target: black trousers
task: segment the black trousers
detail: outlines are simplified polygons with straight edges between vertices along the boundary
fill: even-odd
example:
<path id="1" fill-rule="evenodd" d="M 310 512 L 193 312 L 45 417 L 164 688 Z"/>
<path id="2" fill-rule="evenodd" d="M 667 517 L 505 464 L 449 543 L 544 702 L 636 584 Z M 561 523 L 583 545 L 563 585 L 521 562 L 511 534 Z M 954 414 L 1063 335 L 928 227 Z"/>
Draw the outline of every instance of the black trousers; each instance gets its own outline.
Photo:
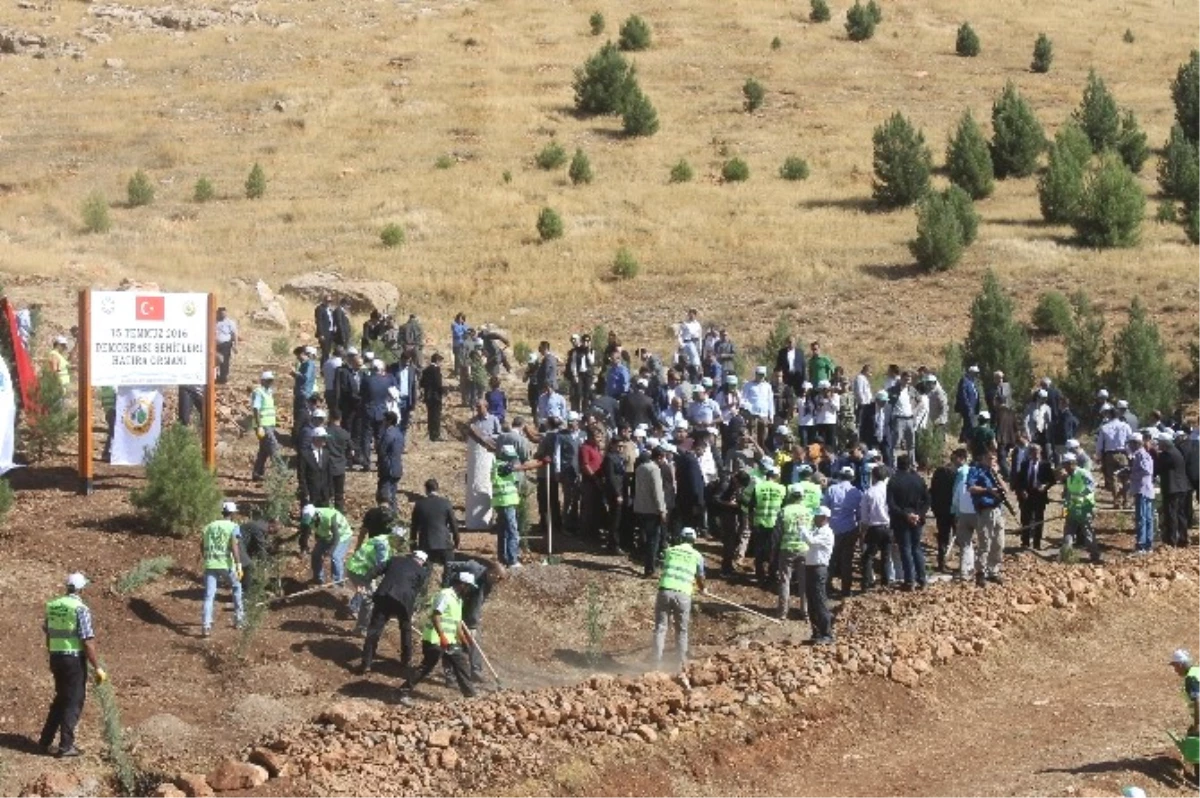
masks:
<path id="1" fill-rule="evenodd" d="M 425 404 L 427 415 L 427 429 L 429 440 L 435 442 L 441 440 L 441 428 L 442 404 L 440 396 L 436 401 L 427 401 Z"/>
<path id="2" fill-rule="evenodd" d="M 1190 502 L 1190 493 L 1186 492 L 1165 493 L 1165 498 L 1162 504 L 1162 516 L 1163 520 L 1161 538 L 1164 543 L 1179 547 L 1186 547 L 1188 543 L 1188 509 Z"/>
<path id="3" fill-rule="evenodd" d="M 444 651 L 437 645 L 423 641 L 422 646 L 423 661 L 418 671 L 402 688 L 414 688 L 430 674 L 440 662 L 444 661 L 448 663 L 460 690 L 465 697 L 473 697 L 476 693 L 469 680 L 468 671 L 469 666 L 464 653 L 459 646 L 451 646 L 449 650 Z"/>
<path id="4" fill-rule="evenodd" d="M 401 663 L 406 668 L 410 665 L 412 658 L 412 641 L 411 612 L 402 604 L 389 596 L 376 596 L 374 600 L 371 614 L 368 624 L 362 654 L 364 668 L 370 668 L 373 663 L 379 641 L 389 621 L 395 618 L 398 622 L 401 639 Z"/>
<path id="5" fill-rule="evenodd" d="M 850 596 L 852 591 L 854 558 L 860 536 L 860 532 L 856 529 L 849 532 L 835 535 L 830 564 L 839 579 L 841 594 L 844 598 Z"/>
<path id="6" fill-rule="evenodd" d="M 231 340 L 227 342 L 220 342 L 216 343 L 218 372 L 216 378 L 218 384 L 227 384 L 231 364 L 233 343 Z"/>
<path id="7" fill-rule="evenodd" d="M 1030 498 L 1020 502 L 1021 546 L 1028 546 L 1032 543 L 1033 548 L 1040 548 L 1046 508 L 1046 501 Z"/>
<path id="8" fill-rule="evenodd" d="M 832 628 L 832 618 L 828 607 L 827 594 L 828 568 L 822 565 L 805 565 L 805 588 L 808 613 L 814 639 L 831 636 Z"/>
<path id="9" fill-rule="evenodd" d="M 55 693 L 39 742 L 44 747 L 51 746 L 57 734 L 60 739 L 60 751 L 74 747 L 75 729 L 81 716 L 86 695 L 87 670 L 85 657 L 62 654 L 50 654 L 50 668 L 54 679 Z"/>
<path id="10" fill-rule="evenodd" d="M 937 552 L 937 562 L 939 570 L 944 568 L 947 555 L 949 551 L 955 527 L 955 516 L 951 515 L 935 516 L 936 524 Z"/>
<path id="11" fill-rule="evenodd" d="M 335 475 L 331 475 L 331 479 L 330 483 L 332 496 L 332 506 L 341 512 L 345 511 L 344 501 L 345 491 L 345 473 Z"/>
<path id="12" fill-rule="evenodd" d="M 889 584 L 887 573 L 886 561 L 891 555 L 892 530 L 888 525 L 869 526 L 866 533 L 864 550 L 862 558 L 862 586 L 864 590 L 871 589 L 874 584 L 874 559 L 877 552 L 881 553 L 884 566 L 881 578 L 884 586 Z"/>

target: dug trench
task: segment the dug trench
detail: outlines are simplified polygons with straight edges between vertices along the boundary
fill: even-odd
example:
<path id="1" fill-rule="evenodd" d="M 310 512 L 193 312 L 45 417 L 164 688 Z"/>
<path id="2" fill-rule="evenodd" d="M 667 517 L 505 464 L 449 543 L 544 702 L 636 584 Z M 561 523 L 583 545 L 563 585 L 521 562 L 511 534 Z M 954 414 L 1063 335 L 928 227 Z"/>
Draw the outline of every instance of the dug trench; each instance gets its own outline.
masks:
<path id="1" fill-rule="evenodd" d="M 1163 731 L 1187 723 L 1179 682 L 1167 664 L 1172 647 L 1196 647 L 1198 563 L 1194 550 L 1171 550 L 1143 559 L 1114 559 L 1108 566 L 1064 565 L 1028 555 L 1012 562 L 1005 585 L 986 588 L 942 583 L 921 594 L 873 594 L 848 605 L 838 620 L 843 637 L 835 647 L 813 648 L 785 639 L 742 638 L 739 644 L 693 662 L 682 675 L 594 676 L 581 683 L 408 708 L 354 698 L 327 707 L 312 721 L 274 732 L 213 769 L 213 775 L 244 773 L 244 786 L 259 794 L 700 794 L 1035 794 L 1112 795 L 1125 785 L 1139 785 L 1150 794 L 1194 794 Z"/>

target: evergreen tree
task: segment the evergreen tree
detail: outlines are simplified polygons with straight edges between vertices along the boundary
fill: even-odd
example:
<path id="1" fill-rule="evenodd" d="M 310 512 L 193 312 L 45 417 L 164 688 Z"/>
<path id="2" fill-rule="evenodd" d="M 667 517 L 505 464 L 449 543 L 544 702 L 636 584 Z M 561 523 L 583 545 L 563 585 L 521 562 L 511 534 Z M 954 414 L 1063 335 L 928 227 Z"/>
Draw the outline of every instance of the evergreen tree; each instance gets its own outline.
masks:
<path id="1" fill-rule="evenodd" d="M 972 28 L 969 23 L 964 22 L 958 30 L 956 38 L 956 54 L 963 57 L 974 57 L 980 54 L 981 48 L 981 44 L 978 36 Z"/>
<path id="2" fill-rule="evenodd" d="M 1039 33 L 1035 43 L 1031 65 L 1031 70 L 1036 73 L 1048 73 L 1050 69 L 1053 59 L 1053 50 L 1052 41 L 1043 33 Z"/>
<path id="3" fill-rule="evenodd" d="M 1065 332 L 1065 373 L 1060 373 L 1057 380 L 1061 391 L 1068 398 L 1078 415 L 1088 412 L 1096 393 L 1102 385 L 1102 369 L 1107 353 L 1104 316 L 1084 291 L 1078 291 L 1070 297 L 1072 321 Z"/>
<path id="4" fill-rule="evenodd" d="M 1094 152 L 1099 153 L 1106 149 L 1115 149 L 1119 143 L 1121 122 L 1117 103 L 1096 71 L 1090 70 L 1080 106 L 1074 113 L 1074 118 L 1090 141 Z"/>
<path id="5" fill-rule="evenodd" d="M 971 112 L 966 110 L 960 120 L 957 129 L 948 146 L 946 156 L 946 165 L 950 180 L 963 189 L 974 199 L 982 199 L 991 195 L 994 189 L 994 171 L 991 156 L 987 142 L 979 125 L 973 118 Z"/>
<path id="6" fill-rule="evenodd" d="M 943 192 L 949 207 L 953 210 L 959 222 L 963 232 L 963 243 L 968 246 L 976 241 L 980 219 L 979 214 L 975 211 L 973 201 L 966 191 L 956 185 L 952 185 Z"/>
<path id="7" fill-rule="evenodd" d="M 647 96 L 635 85 L 626 101 L 622 116 L 623 129 L 626 134 L 632 136 L 650 136 L 657 132 L 659 128 L 657 113 Z"/>
<path id="8" fill-rule="evenodd" d="M 1132 172 L 1139 173 L 1150 154 L 1146 135 L 1139 127 L 1135 116 L 1131 110 L 1126 110 L 1121 120 L 1117 149 L 1123 160 Z"/>
<path id="9" fill-rule="evenodd" d="M 1019 94 L 1015 85 L 1009 82 L 993 106 L 992 114 L 993 136 L 991 152 L 996 177 L 1003 179 L 1007 177 L 1023 177 L 1033 174 L 1037 166 L 1038 157 L 1045 146 L 1045 136 L 1041 126 L 1029 105 Z"/>
<path id="10" fill-rule="evenodd" d="M 1145 197 L 1134 175 L 1117 155 L 1107 152 L 1102 155 L 1098 164 L 1085 179 L 1078 209 L 1072 223 L 1081 241 L 1086 245 L 1099 248 L 1136 246 L 1140 238 L 1140 229 L 1145 213 Z"/>
<path id="11" fill-rule="evenodd" d="M 956 209 L 945 193 L 930 191 L 922 198 L 917 207 L 918 219 L 916 237 L 909 245 L 911 252 L 920 266 L 928 271 L 945 271 L 957 264 L 965 248 L 963 229 Z"/>
<path id="12" fill-rule="evenodd" d="M 574 185 L 589 184 L 593 181 L 593 173 L 590 165 L 590 161 L 582 149 L 577 148 L 576 152 L 571 161 L 568 171 L 568 175 Z"/>
<path id="13" fill-rule="evenodd" d="M 627 98 L 637 86 L 635 69 L 628 62 L 611 40 L 604 45 L 579 68 L 575 70 L 574 90 L 576 110 L 583 114 L 595 115 L 622 114 Z"/>
<path id="14" fill-rule="evenodd" d="M 873 135 L 875 176 L 873 195 L 877 202 L 888 207 L 897 207 L 909 205 L 915 202 L 928 190 L 932 161 L 931 153 L 925 143 L 924 137 L 901 113 L 896 112 L 882 125 L 875 130 Z"/>
<path id="15" fill-rule="evenodd" d="M 170 535 L 180 537 L 188 533 L 197 533 L 208 523 L 218 517 L 221 500 L 221 490 L 216 476 L 205 464 L 198 434 L 183 424 L 171 424 L 164 428 L 155 447 L 146 460 L 144 486 L 131 492 L 131 503 L 148 516 L 153 526 Z"/>
<path id="16" fill-rule="evenodd" d="M 854 4 L 847 12 L 845 26 L 849 39 L 856 42 L 868 40 L 873 37 L 877 20 L 872 12 L 867 6 L 863 6 L 859 0 L 855 0 Z"/>
<path id="17" fill-rule="evenodd" d="M 1089 142 L 1080 129 L 1071 123 L 1060 129 L 1050 150 L 1048 168 L 1040 177 L 1038 183 L 1039 204 L 1044 220 L 1054 223 L 1070 223 L 1077 213 L 1083 188 L 1086 165 L 1091 155 Z"/>
<path id="18" fill-rule="evenodd" d="M 1156 323 L 1149 318 L 1139 299 L 1135 296 L 1130 306 L 1127 325 L 1114 336 L 1112 351 L 1112 369 L 1105 382 L 1115 390 L 1116 395 L 1126 398 L 1135 412 L 1145 418 L 1153 410 L 1161 410 L 1166 416 L 1173 410 L 1178 396 L 1177 376 L 1166 360 L 1166 352 Z"/>
<path id="19" fill-rule="evenodd" d="M 1194 146 L 1200 143 L 1200 94 L 1200 51 L 1193 50 L 1187 63 L 1181 65 L 1171 86 L 1172 97 L 1175 105 L 1176 120 Z"/>
<path id="20" fill-rule="evenodd" d="M 978 365 L 984 374 L 998 370 L 1003 371 L 1013 384 L 1013 396 L 1022 397 L 1029 394 L 1033 374 L 1029 338 L 1024 326 L 1015 319 L 1013 300 L 1003 289 L 994 272 L 989 269 L 985 276 L 980 293 L 976 295 L 970 310 L 971 325 L 963 347 L 963 362 Z"/>
<path id="21" fill-rule="evenodd" d="M 1181 125 L 1175 124 L 1172 129 L 1158 167 L 1158 180 L 1162 191 L 1166 196 L 1186 202 L 1190 199 L 1194 202 L 1197 192 L 1200 167 L 1200 155 L 1195 144 L 1189 141 Z"/>

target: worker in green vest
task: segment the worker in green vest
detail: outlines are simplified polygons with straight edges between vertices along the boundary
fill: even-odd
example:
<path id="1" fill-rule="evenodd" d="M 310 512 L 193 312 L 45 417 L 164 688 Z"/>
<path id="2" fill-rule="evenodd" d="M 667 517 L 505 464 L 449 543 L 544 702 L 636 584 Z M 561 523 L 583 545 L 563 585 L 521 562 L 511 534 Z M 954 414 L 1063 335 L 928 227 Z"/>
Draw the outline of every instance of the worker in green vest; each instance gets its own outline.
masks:
<path id="1" fill-rule="evenodd" d="M 346 574 L 355 591 L 349 602 L 349 611 L 357 617 L 354 633 L 360 635 L 365 634 L 372 608 L 373 574 L 393 556 L 400 553 L 407 531 L 404 526 L 396 526 L 372 529 L 370 535 L 345 562 Z"/>
<path id="2" fill-rule="evenodd" d="M 252 392 L 251 403 L 255 432 L 259 442 L 258 450 L 252 473 L 252 479 L 257 482 L 263 479 L 268 459 L 274 457 L 279 449 L 275 433 L 277 420 L 275 399 L 273 388 L 275 374 L 270 370 L 261 372 L 259 385 Z"/>
<path id="3" fill-rule="evenodd" d="M 1200 728 L 1200 666 L 1193 664 L 1189 652 L 1183 649 L 1178 649 L 1172 654 L 1171 664 L 1177 675 L 1183 678 L 1182 692 L 1188 705 L 1190 726 L 1187 733 L 1189 737 L 1197 736 Z"/>
<path id="4" fill-rule="evenodd" d="M 49 755 L 55 736 L 59 737 L 60 744 L 57 753 L 60 758 L 76 757 L 81 754 L 74 741 L 75 728 L 81 716 L 86 695 L 87 667 L 90 663 L 93 670 L 95 684 L 101 685 L 108 679 L 105 671 L 99 667 L 90 611 L 78 595 L 89 582 L 82 573 L 72 573 L 67 577 L 65 595 L 48 602 L 45 609 L 44 631 L 55 688 L 55 695 L 39 740 L 41 750 Z"/>
<path id="5" fill-rule="evenodd" d="M 769 578 L 767 570 L 776 571 L 775 564 L 771 559 L 771 546 L 778 517 L 786 492 L 785 487 L 778 482 L 779 470 L 772 462 L 766 460 L 763 464 L 763 478 L 754 481 L 749 489 L 749 511 L 752 525 L 750 549 L 753 553 L 756 579 L 765 584 Z"/>
<path id="6" fill-rule="evenodd" d="M 102 386 L 100 390 L 100 400 L 106 427 L 106 439 L 101 458 L 104 462 L 110 460 L 113 440 L 115 430 L 117 389 L 110 386 Z"/>
<path id="7" fill-rule="evenodd" d="M 422 643 L 423 661 L 417 673 L 399 687 L 405 693 L 411 692 L 444 659 L 449 663 L 459 688 L 464 696 L 472 697 L 476 694 L 469 678 L 469 668 L 462 649 L 463 644 L 470 645 L 472 641 L 469 633 L 462 622 L 464 597 L 477 588 L 474 575 L 465 571 L 459 573 L 452 585 L 439 591 L 430 599 L 428 619 L 422 631 Z"/>
<path id="8" fill-rule="evenodd" d="M 522 472 L 538 469 L 543 461 L 530 461 L 524 464 L 519 463 L 519 454 L 514 444 L 505 444 L 500 447 L 492 466 L 491 474 L 492 496 L 491 503 L 497 538 L 497 558 L 501 564 L 507 567 L 520 568 L 520 541 L 517 511 L 520 501 L 520 484 Z"/>
<path id="9" fill-rule="evenodd" d="M 778 601 L 777 610 L 780 620 L 787 620 L 789 615 L 792 580 L 796 576 L 798 584 L 797 589 L 800 600 L 801 615 L 806 617 L 805 586 L 804 578 L 805 570 L 804 558 L 808 548 L 800 536 L 803 530 L 811 529 L 815 508 L 810 507 L 805 486 L 813 486 L 812 482 L 806 480 L 789 485 L 780 515 L 778 541 L 778 580 L 777 591 Z"/>
<path id="10" fill-rule="evenodd" d="M 692 527 L 684 527 L 680 533 L 681 543 L 667 548 L 664 554 L 655 607 L 654 646 L 654 662 L 656 667 L 661 665 L 669 621 L 673 619 L 676 629 L 676 647 L 680 669 L 686 665 L 689 642 L 689 630 L 692 595 L 697 586 L 703 594 L 705 583 L 703 557 L 694 547 L 696 532 Z"/>
<path id="11" fill-rule="evenodd" d="M 202 553 L 205 582 L 205 595 L 203 607 L 202 637 L 210 637 L 214 605 L 219 579 L 227 579 L 231 585 L 235 609 L 235 626 L 240 629 L 244 619 L 240 541 L 241 531 L 234 519 L 239 509 L 233 501 L 225 501 L 222 506 L 222 518 L 207 525 L 202 534 Z"/>
<path id="12" fill-rule="evenodd" d="M 1095 504 L 1095 481 L 1090 473 L 1078 467 L 1076 455 L 1067 452 L 1062 459 L 1065 476 L 1063 483 L 1067 517 L 1064 525 L 1062 551 L 1066 551 L 1072 548 L 1077 540 L 1088 548 L 1092 563 L 1100 563 L 1099 547 L 1092 526 Z"/>
<path id="13" fill-rule="evenodd" d="M 68 339 L 63 336 L 57 336 L 53 341 L 52 348 L 47 355 L 46 368 L 56 376 L 65 393 L 70 384 L 70 364 L 67 356 L 68 348 Z"/>
<path id="14" fill-rule="evenodd" d="M 345 582 L 344 565 L 352 534 L 350 524 L 342 513 L 335 508 L 323 507 L 319 508 L 307 503 L 302 509 L 301 514 L 302 527 L 310 531 L 316 540 L 311 555 L 312 578 L 316 584 L 325 584 L 324 560 L 326 553 L 330 556 L 333 583 Z"/>

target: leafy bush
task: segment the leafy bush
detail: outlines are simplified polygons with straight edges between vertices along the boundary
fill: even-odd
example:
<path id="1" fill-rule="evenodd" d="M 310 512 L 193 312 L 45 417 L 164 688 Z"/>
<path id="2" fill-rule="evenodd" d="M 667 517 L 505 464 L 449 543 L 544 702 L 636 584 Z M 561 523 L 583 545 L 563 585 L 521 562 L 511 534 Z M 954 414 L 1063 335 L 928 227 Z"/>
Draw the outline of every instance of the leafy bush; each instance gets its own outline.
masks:
<path id="1" fill-rule="evenodd" d="M 117 593 L 127 595 L 137 590 L 141 587 L 161 577 L 174 565 L 174 558 L 166 555 L 140 560 L 135 567 L 120 578 L 117 585 Z"/>
<path id="2" fill-rule="evenodd" d="M 89 233 L 107 233 L 111 228 L 111 221 L 108 202 L 100 192 L 96 191 L 88 195 L 82 206 L 82 218 L 85 231 Z"/>
<path id="3" fill-rule="evenodd" d="M 874 36 L 876 21 L 875 17 L 867 7 L 862 5 L 860 1 L 856 0 L 854 5 L 847 12 L 845 26 L 849 39 L 856 42 L 868 40 Z"/>
<path id="4" fill-rule="evenodd" d="M 895 112 L 887 121 L 875 130 L 873 136 L 874 158 L 874 178 L 873 195 L 876 201 L 887 207 L 898 207 L 910 205 L 915 202 L 928 190 L 932 161 L 931 153 L 925 143 L 924 137 L 900 112 Z"/>
<path id="5" fill-rule="evenodd" d="M 784 162 L 779 171 L 780 177 L 785 180 L 794 181 L 798 181 L 807 179 L 809 175 L 809 168 L 807 162 L 802 158 L 798 156 L 789 156 Z"/>
<path id="6" fill-rule="evenodd" d="M 1194 142 L 1189 141 L 1182 126 L 1175 124 L 1171 131 L 1158 166 L 1158 180 L 1162 191 L 1166 196 L 1186 202 L 1194 202 L 1197 196 L 1200 179 L 1200 152 Z"/>
<path id="7" fill-rule="evenodd" d="M 810 21 L 817 23 L 828 22 L 831 18 L 831 11 L 826 0 L 810 0 Z"/>
<path id="8" fill-rule="evenodd" d="M 1094 70 L 1090 70 L 1080 106 L 1074 113 L 1074 118 L 1090 141 L 1094 152 L 1099 153 L 1106 149 L 1115 149 L 1118 145 L 1121 122 L 1117 103 L 1103 81 Z"/>
<path id="9" fill-rule="evenodd" d="M 1100 248 L 1136 246 L 1140 238 L 1140 228 L 1145 212 L 1145 197 L 1134 175 L 1117 155 L 1104 152 L 1099 163 L 1085 179 L 1078 212 L 1072 222 L 1081 241 L 1086 245 Z"/>
<path id="10" fill-rule="evenodd" d="M 631 14 L 620 27 L 618 43 L 619 48 L 624 51 L 640 51 L 648 49 L 651 45 L 651 30 L 648 24 L 639 16 Z"/>
<path id="11" fill-rule="evenodd" d="M 656 111 L 648 97 L 635 85 L 627 100 L 622 116 L 623 129 L 626 135 L 635 136 L 651 136 L 659 130 L 659 123 Z"/>
<path id="12" fill-rule="evenodd" d="M 155 191 L 153 185 L 147 175 L 139 169 L 129 180 L 127 186 L 127 196 L 129 208 L 149 205 L 153 202 Z"/>
<path id="13" fill-rule="evenodd" d="M 504 170 L 502 173 L 502 182 L 505 184 L 510 184 L 512 180 L 512 174 L 510 170 Z"/>
<path id="14" fill-rule="evenodd" d="M 594 37 L 599 35 L 605 30 L 605 19 L 603 15 L 600 11 L 594 11 L 589 18 L 589 24 L 591 33 Z"/>
<path id="15" fill-rule="evenodd" d="M 561 218 L 557 212 L 548 207 L 544 207 L 539 214 L 536 226 L 541 240 L 547 241 L 559 238 L 563 235 L 563 223 Z"/>
<path id="16" fill-rule="evenodd" d="M 883 21 L 883 14 L 881 6 L 878 4 L 877 0 L 868 0 L 866 8 L 875 24 L 877 25 Z"/>
<path id="17" fill-rule="evenodd" d="M 1188 62 L 1179 67 L 1176 78 L 1171 85 L 1171 92 L 1175 107 L 1176 120 L 1194 146 L 1200 141 L 1200 51 L 1193 50 Z"/>
<path id="18" fill-rule="evenodd" d="M 1131 29 L 1127 28 L 1123 35 L 1122 39 L 1125 43 L 1132 44 L 1135 40 L 1135 36 Z"/>
<path id="19" fill-rule="evenodd" d="M 25 437 L 28 455 L 31 461 L 38 462 L 56 451 L 77 429 L 77 414 L 66 401 L 65 390 L 55 372 L 44 366 L 40 370 L 31 408 L 24 416 L 26 426 Z"/>
<path id="20" fill-rule="evenodd" d="M 565 149 L 556 141 L 550 141 L 535 157 L 535 163 L 540 169 L 547 170 L 552 170 L 560 167 L 567 162 L 567 154 Z"/>
<path id="21" fill-rule="evenodd" d="M 678 162 L 674 164 L 671 168 L 669 176 L 669 182 L 674 183 L 690 182 L 694 176 L 693 169 L 686 160 L 681 158 Z"/>
<path id="22" fill-rule="evenodd" d="M 961 187 L 974 199 L 981 199 L 991 195 L 994 190 L 994 171 L 990 151 L 982 130 L 968 109 L 961 118 L 955 133 L 948 145 L 946 156 L 947 172 L 952 183 Z"/>
<path id="23" fill-rule="evenodd" d="M 443 154 L 437 157 L 435 161 L 435 168 L 442 170 L 446 170 L 451 168 L 455 165 L 455 160 L 451 155 Z"/>
<path id="24" fill-rule="evenodd" d="M 193 196 L 193 200 L 198 203 L 203 203 L 212 200 L 215 196 L 215 191 L 211 182 L 206 177 L 202 177 L 197 180 L 194 189 Z"/>
<path id="25" fill-rule="evenodd" d="M 776 51 L 782 48 L 782 41 L 780 37 L 776 36 L 771 40 L 770 46 L 773 51 Z"/>
<path id="26" fill-rule="evenodd" d="M 1000 178 L 1029 176 L 1035 171 L 1039 155 L 1045 147 L 1045 136 L 1041 126 L 1029 105 L 1020 95 L 1013 83 L 1009 82 L 993 106 L 992 113 L 993 139 L 991 145 L 991 154 L 996 177 Z"/>
<path id="27" fill-rule="evenodd" d="M 1031 67 L 1032 72 L 1044 74 L 1049 72 L 1053 59 L 1053 48 L 1052 41 L 1043 33 L 1039 33 L 1038 37 L 1035 42 Z"/>
<path id="28" fill-rule="evenodd" d="M 1003 289 L 994 272 L 990 268 L 986 273 L 980 293 L 974 299 L 970 310 L 971 324 L 963 347 L 964 363 L 977 364 L 985 375 L 999 369 L 1012 381 L 1014 398 L 1028 396 L 1033 374 L 1029 338 L 1024 326 L 1016 321 L 1014 314 L 1015 306 L 1012 298 Z"/>
<path id="29" fill-rule="evenodd" d="M 742 159 L 737 156 L 726 161 L 722 167 L 722 177 L 725 182 L 741 182 L 749 179 L 750 171 L 747 163 Z"/>
<path id="30" fill-rule="evenodd" d="M 954 210 L 962 228 L 964 244 L 969 245 L 976 241 L 980 218 L 974 207 L 973 202 L 968 194 L 962 188 L 952 185 L 943 192 L 950 207 Z"/>
<path id="31" fill-rule="evenodd" d="M 568 175 L 572 183 L 576 185 L 585 184 L 590 184 L 593 179 L 593 174 L 588 157 L 581 149 L 577 149 L 571 161 L 568 171 Z"/>
<path id="32" fill-rule="evenodd" d="M 1032 322 L 1035 329 L 1039 332 L 1050 335 L 1065 335 L 1072 328 L 1072 308 L 1066 296 L 1057 291 L 1051 290 L 1041 294 L 1032 314 Z"/>
<path id="33" fill-rule="evenodd" d="M 955 50 L 957 55 L 964 57 L 973 57 L 978 56 L 981 50 L 981 44 L 978 36 L 968 23 L 964 22 L 957 31 Z"/>
<path id="34" fill-rule="evenodd" d="M 246 197 L 250 199 L 256 199 L 261 198 L 265 193 L 267 184 L 265 173 L 260 164 L 256 162 L 253 166 L 249 174 L 245 184 Z"/>
<path id="35" fill-rule="evenodd" d="M 273 355 L 277 357 L 282 357 L 288 355 L 291 351 L 291 343 L 289 338 L 285 336 L 281 336 L 273 339 L 271 343 L 271 350 Z"/>
<path id="36" fill-rule="evenodd" d="M 617 252 L 612 265 L 612 273 L 615 278 L 623 280 L 632 279 L 638 275 L 640 270 L 640 266 L 638 262 L 631 252 L 626 247 L 621 247 Z"/>
<path id="37" fill-rule="evenodd" d="M 145 513 L 153 526 L 172 536 L 181 537 L 188 533 L 196 533 L 219 515 L 222 494 L 216 476 L 205 464 L 199 438 L 190 427 L 180 424 L 171 424 L 164 428 L 156 446 L 145 462 L 145 487 L 132 491 L 130 499 L 133 506 Z"/>
<path id="38" fill-rule="evenodd" d="M 917 209 L 918 220 L 916 237 L 910 244 L 910 250 L 920 266 L 928 271 L 943 271 L 952 268 L 960 259 L 965 247 L 963 229 L 956 209 L 943 192 L 928 192 L 919 203 Z"/>
<path id="39" fill-rule="evenodd" d="M 1130 304 L 1127 323 L 1114 337 L 1112 347 L 1112 367 L 1105 381 L 1117 395 L 1127 399 L 1131 407 L 1146 415 L 1152 410 L 1162 410 L 1165 416 L 1174 408 L 1178 395 L 1178 384 L 1157 325 L 1147 314 L 1139 298 L 1135 296 Z"/>
<path id="40" fill-rule="evenodd" d="M 752 77 L 747 79 L 743 86 L 744 104 L 746 112 L 752 112 L 761 107 L 765 99 L 765 87 Z"/>
<path id="41" fill-rule="evenodd" d="M 1179 220 L 1179 214 L 1174 202 L 1168 199 L 1160 201 L 1157 206 L 1155 215 L 1155 219 L 1159 224 L 1174 223 Z"/>
<path id="42" fill-rule="evenodd" d="M 1089 141 L 1075 124 L 1068 124 L 1060 129 L 1050 150 L 1048 169 L 1039 177 L 1038 188 L 1039 204 L 1044 220 L 1054 223 L 1070 223 L 1077 213 L 1082 194 L 1085 170 L 1091 155 Z"/>
<path id="43" fill-rule="evenodd" d="M 608 42 L 575 71 L 574 89 L 576 111 L 585 114 L 619 114 L 623 111 L 628 97 L 637 86 L 635 70 L 612 42 Z"/>
<path id="44" fill-rule="evenodd" d="M 394 248 L 400 246 L 405 243 L 406 237 L 404 229 L 400 224 L 394 223 L 389 223 L 383 227 L 380 234 L 381 242 L 385 248 Z"/>

